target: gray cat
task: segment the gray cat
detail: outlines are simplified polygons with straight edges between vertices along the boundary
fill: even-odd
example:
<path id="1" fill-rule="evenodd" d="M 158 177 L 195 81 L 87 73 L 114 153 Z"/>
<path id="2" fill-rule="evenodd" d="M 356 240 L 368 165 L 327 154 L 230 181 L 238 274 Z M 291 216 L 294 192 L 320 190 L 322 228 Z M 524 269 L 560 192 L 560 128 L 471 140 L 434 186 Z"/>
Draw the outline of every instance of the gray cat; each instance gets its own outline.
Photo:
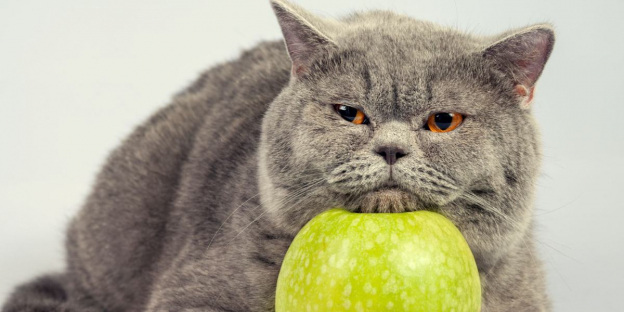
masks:
<path id="1" fill-rule="evenodd" d="M 550 311 L 542 267 L 536 256 L 533 234 L 533 194 L 540 161 L 539 134 L 530 110 L 534 87 L 552 50 L 555 35 L 550 25 L 537 25 L 490 37 L 478 37 L 382 10 L 355 14 L 339 20 L 319 18 L 284 0 L 273 0 L 273 5 L 286 42 L 265 42 L 244 53 L 239 59 L 213 68 L 142 125 L 111 154 L 82 210 L 71 222 L 67 235 L 68 265 L 65 273 L 43 276 L 16 289 L 2 311 L 273 311 L 276 281 L 283 256 L 295 234 L 308 220 L 327 209 L 339 206 L 357 212 L 398 212 L 432 208 L 453 221 L 465 236 L 475 256 L 481 275 L 484 311 Z"/>

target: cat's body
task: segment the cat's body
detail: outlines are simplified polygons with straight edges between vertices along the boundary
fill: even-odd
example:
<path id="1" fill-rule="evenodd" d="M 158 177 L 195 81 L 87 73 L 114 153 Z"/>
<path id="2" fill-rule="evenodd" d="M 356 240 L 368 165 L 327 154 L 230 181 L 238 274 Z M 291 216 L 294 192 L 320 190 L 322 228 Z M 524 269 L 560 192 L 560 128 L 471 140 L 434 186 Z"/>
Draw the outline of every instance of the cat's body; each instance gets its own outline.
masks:
<path id="1" fill-rule="evenodd" d="M 276 281 L 281 261 L 294 235 L 305 222 L 324 209 L 342 205 L 348 209 L 400 211 L 426 208 L 436 204 L 462 230 L 475 254 L 481 274 L 483 290 L 483 311 L 549 311 L 541 267 L 532 240 L 532 185 L 538 168 L 539 150 L 533 123 L 526 110 L 511 102 L 524 103 L 524 94 L 514 99 L 513 83 L 490 71 L 449 70 L 450 63 L 472 64 L 466 55 L 453 56 L 461 49 L 470 53 L 489 46 L 484 39 L 461 36 L 446 29 L 383 12 L 352 16 L 344 21 L 353 33 L 329 41 L 314 37 L 313 52 L 299 55 L 299 48 L 309 37 L 296 35 L 307 31 L 331 33 L 335 25 L 318 26 L 322 21 L 293 6 L 276 1 L 275 6 L 289 49 L 281 42 L 264 43 L 244 53 L 240 58 L 212 69 L 141 126 L 109 158 L 80 214 L 70 224 L 67 243 L 69 267 L 64 274 L 44 277 L 19 287 L 2 311 L 272 311 Z M 424 103 L 488 97 L 473 91 L 449 95 L 448 89 L 476 85 L 487 79 L 498 98 L 494 112 L 503 111 L 494 124 L 517 112 L 523 121 L 512 120 L 513 128 L 475 139 L 494 143 L 469 152 L 466 157 L 483 158 L 474 164 L 462 157 L 446 160 L 447 168 L 435 163 L 425 146 L 440 154 L 440 136 L 431 140 L 429 132 L 410 135 L 399 119 L 422 108 Z M 391 139 L 402 143 L 407 155 L 392 165 L 399 180 L 404 173 L 398 163 L 409 165 L 410 158 L 421 157 L 411 165 L 414 171 L 440 178 L 436 185 L 444 185 L 458 194 L 416 192 L 409 195 L 381 194 L 364 198 L 339 191 L 355 187 L 334 183 L 336 170 L 349 175 L 347 156 L 372 160 L 363 171 L 387 167 L 381 158 L 360 153 L 365 143 L 346 146 L 353 154 L 321 147 L 346 145 L 330 134 L 325 122 L 340 123 L 336 129 L 346 141 L 372 139 L 376 144 L 387 145 Z M 307 104 L 310 97 L 320 100 L 329 94 L 357 101 L 394 101 L 394 109 L 367 110 L 374 126 L 369 131 L 332 116 L 321 105 Z M 408 27 L 406 35 L 424 39 L 411 47 L 432 54 L 424 61 L 412 60 L 417 72 L 440 69 L 421 76 L 395 74 L 398 56 L 410 61 L 400 41 L 383 32 Z M 475 80 L 460 83 L 435 83 L 465 74 Z M 486 201 L 462 196 L 459 192 L 467 187 Z M 331 57 L 315 63 L 305 58 L 327 52 Z M 388 66 L 380 56 L 380 37 L 387 50 Z M 306 29 L 296 29 L 295 10 L 297 18 L 307 18 Z M 387 23 L 393 26 L 372 35 L 376 23 Z M 349 45 L 349 49 L 334 51 L 325 44 Z M 469 172 L 454 172 L 453 163 L 470 168 Z M 477 122 L 467 121 L 462 131 L 470 133 Z M 475 116 L 491 114 L 486 108 L 469 112 Z M 436 50 L 449 60 L 435 64 Z M 487 201 L 503 212 L 489 213 Z M 409 147 L 419 141 L 423 150 Z M 401 182 L 415 190 L 424 187 Z M 525 136 L 516 142 L 509 136 Z M 466 140 L 453 146 L 466 146 Z M 373 129 L 383 137 L 377 139 Z"/>

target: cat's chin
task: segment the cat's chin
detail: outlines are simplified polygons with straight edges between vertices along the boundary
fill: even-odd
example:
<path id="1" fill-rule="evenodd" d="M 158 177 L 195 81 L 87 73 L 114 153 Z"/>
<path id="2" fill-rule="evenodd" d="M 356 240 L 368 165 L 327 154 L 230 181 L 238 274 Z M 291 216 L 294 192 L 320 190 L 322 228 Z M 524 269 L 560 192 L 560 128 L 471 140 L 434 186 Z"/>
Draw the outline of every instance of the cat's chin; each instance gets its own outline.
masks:
<path id="1" fill-rule="evenodd" d="M 419 200 L 412 194 L 398 187 L 394 186 L 392 187 L 383 187 L 369 192 L 361 196 L 355 203 L 355 211 L 365 213 L 396 213 L 419 210 Z"/>

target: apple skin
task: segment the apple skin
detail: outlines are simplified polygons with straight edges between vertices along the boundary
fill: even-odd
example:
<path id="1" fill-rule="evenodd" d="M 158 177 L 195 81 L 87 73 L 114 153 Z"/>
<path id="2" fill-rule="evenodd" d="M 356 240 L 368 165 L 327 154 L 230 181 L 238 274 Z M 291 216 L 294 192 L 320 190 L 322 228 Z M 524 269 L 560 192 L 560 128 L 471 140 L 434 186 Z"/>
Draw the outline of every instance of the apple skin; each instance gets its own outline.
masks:
<path id="1" fill-rule="evenodd" d="M 284 258 L 277 282 L 276 299 L 276 312 L 335 311 L 463 311 L 476 312 L 481 310 L 481 287 L 476 263 L 469 247 L 459 230 L 447 219 L 441 215 L 430 211 L 421 211 L 401 213 L 354 213 L 341 209 L 332 209 L 318 215 L 305 225 L 292 242 Z"/>

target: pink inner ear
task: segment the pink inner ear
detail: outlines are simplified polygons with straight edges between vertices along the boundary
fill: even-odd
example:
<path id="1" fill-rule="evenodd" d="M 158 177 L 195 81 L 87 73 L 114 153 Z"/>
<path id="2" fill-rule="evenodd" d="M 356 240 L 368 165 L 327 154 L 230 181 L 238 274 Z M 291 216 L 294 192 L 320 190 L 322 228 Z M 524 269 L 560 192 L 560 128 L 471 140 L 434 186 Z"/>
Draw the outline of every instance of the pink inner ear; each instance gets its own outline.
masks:
<path id="1" fill-rule="evenodd" d="M 524 85 L 516 85 L 515 89 L 514 90 L 522 99 L 520 104 L 521 108 L 525 109 L 531 106 L 532 102 L 533 102 L 534 94 L 535 87 L 534 86 L 527 89 Z"/>
<path id="2" fill-rule="evenodd" d="M 294 63 L 293 62 L 292 72 L 295 76 L 299 76 L 304 73 L 307 69 L 307 67 L 303 65 L 298 65 Z"/>
<path id="3" fill-rule="evenodd" d="M 522 68 L 522 70 L 528 79 L 522 83 L 529 83 L 528 87 L 532 86 L 534 82 L 538 79 L 547 60 L 549 55 L 550 42 L 548 36 L 541 34 L 537 34 L 530 37 L 528 45 L 533 48 L 525 53 L 526 57 L 525 59 L 520 59 L 515 62 L 519 68 Z"/>
<path id="4" fill-rule="evenodd" d="M 515 91 L 518 95 L 523 97 L 526 96 L 528 91 L 526 87 L 522 85 L 518 85 L 515 87 Z"/>
<path id="5" fill-rule="evenodd" d="M 510 76 L 514 79 L 516 84 L 520 84 L 527 88 L 532 87 L 539 77 L 550 54 L 554 41 L 553 33 L 550 29 L 544 28 L 537 28 L 510 37 L 488 48 L 485 52 L 485 56 L 493 59 L 506 68 Z M 526 93 L 529 96 L 528 89 Z"/>

